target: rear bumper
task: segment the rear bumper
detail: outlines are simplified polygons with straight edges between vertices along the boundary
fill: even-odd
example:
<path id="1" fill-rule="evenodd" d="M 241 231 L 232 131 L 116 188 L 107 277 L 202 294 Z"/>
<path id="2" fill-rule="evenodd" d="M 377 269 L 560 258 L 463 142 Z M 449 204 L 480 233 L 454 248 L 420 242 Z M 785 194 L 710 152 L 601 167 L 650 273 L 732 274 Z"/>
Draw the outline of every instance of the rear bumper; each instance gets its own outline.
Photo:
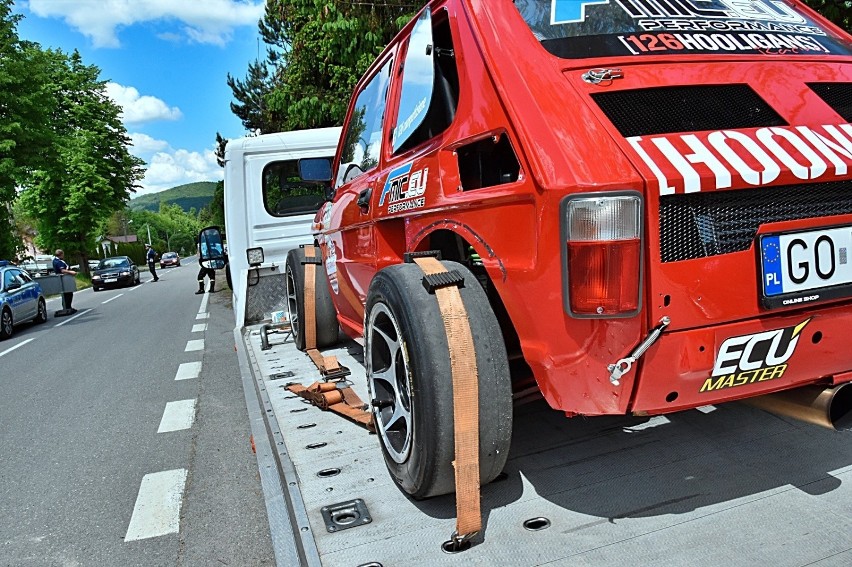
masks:
<path id="1" fill-rule="evenodd" d="M 763 319 L 663 334 L 659 341 L 642 357 L 630 407 L 631 412 L 652 414 L 674 411 L 739 399 L 814 383 L 835 384 L 852 380 L 852 350 L 848 349 L 849 331 L 852 327 L 852 311 L 848 305 L 823 308 L 816 312 L 800 311 Z"/>

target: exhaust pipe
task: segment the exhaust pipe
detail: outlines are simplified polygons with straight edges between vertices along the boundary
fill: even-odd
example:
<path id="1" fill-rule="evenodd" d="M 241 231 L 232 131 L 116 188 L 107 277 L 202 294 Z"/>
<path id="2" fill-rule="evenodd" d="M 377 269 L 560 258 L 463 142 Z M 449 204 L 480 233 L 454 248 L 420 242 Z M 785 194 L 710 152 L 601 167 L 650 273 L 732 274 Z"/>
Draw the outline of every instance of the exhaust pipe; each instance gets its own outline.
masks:
<path id="1" fill-rule="evenodd" d="M 748 404 L 778 415 L 785 416 L 838 431 L 852 429 L 852 383 L 847 383 L 829 388 L 818 386 L 808 386 L 740 400 Z"/>

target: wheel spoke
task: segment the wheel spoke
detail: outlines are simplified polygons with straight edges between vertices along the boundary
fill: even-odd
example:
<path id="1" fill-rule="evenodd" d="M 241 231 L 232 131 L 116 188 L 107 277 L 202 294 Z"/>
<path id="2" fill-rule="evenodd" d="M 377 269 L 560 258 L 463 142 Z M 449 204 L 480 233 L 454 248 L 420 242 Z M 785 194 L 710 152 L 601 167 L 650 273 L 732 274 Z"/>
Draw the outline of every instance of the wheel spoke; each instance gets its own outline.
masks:
<path id="1" fill-rule="evenodd" d="M 398 431 L 401 429 L 406 432 L 408 428 L 410 420 L 410 413 L 401 405 L 403 404 L 395 403 L 393 413 L 384 425 L 385 429 L 389 431 Z M 398 427 L 397 422 L 403 422 Z"/>

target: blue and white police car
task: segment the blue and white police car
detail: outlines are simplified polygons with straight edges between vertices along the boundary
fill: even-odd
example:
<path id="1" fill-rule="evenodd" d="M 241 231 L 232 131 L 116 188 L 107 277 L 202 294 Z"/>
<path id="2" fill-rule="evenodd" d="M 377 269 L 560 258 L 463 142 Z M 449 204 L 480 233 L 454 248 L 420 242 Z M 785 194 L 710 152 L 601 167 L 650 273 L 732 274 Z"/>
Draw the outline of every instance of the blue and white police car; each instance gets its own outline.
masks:
<path id="1" fill-rule="evenodd" d="M 31 278 L 27 272 L 8 261 L 0 260 L 0 339 L 6 339 L 12 335 L 14 326 L 29 321 L 40 323 L 46 322 L 48 317 L 46 303 L 41 286 Z"/>

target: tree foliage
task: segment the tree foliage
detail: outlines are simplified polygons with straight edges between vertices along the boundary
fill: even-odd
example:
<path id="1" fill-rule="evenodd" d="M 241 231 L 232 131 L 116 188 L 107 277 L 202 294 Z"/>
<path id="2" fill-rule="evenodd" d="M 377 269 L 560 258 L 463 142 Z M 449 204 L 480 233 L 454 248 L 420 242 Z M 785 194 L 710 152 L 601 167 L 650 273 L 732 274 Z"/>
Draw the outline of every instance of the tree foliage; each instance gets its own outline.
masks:
<path id="1" fill-rule="evenodd" d="M 100 70 L 94 66 L 85 65 L 78 52 L 68 55 L 60 51 L 46 50 L 49 87 L 55 103 L 51 111 L 52 136 L 48 144 L 41 148 L 46 160 L 22 182 L 21 202 L 32 218 L 36 219 L 37 241 L 45 249 L 63 247 L 71 258 L 85 259 L 94 242 L 94 227 L 112 212 L 123 207 L 143 174 L 143 161 L 129 154 L 130 139 L 120 119 L 121 108 L 105 94 L 105 82 L 99 79 Z"/>
<path id="2" fill-rule="evenodd" d="M 14 257 L 19 250 L 9 213 L 12 209 L 18 211 L 28 220 L 25 224 L 37 233 L 36 241 L 42 249 L 65 248 L 70 260 L 77 261 L 86 258 L 93 247 L 98 225 L 115 210 L 122 208 L 143 173 L 143 162 L 129 154 L 130 139 L 120 119 L 121 108 L 106 96 L 105 83 L 99 79 L 100 69 L 84 64 L 78 53 L 66 54 L 61 51 L 43 50 L 38 44 L 19 40 L 16 27 L 20 17 L 11 13 L 12 0 L 0 0 L 0 257 Z"/>
<path id="3" fill-rule="evenodd" d="M 804 0 L 807 5 L 821 14 L 843 29 L 848 32 L 852 32 L 852 2 L 845 0 Z"/>
<path id="4" fill-rule="evenodd" d="M 259 25 L 260 34 L 268 48 L 265 62 L 251 64 L 245 81 L 236 81 L 229 77 L 229 83 L 239 104 L 239 116 L 247 128 L 263 133 L 338 125 L 343 121 L 352 88 L 374 59 L 410 18 L 424 4 L 407 0 L 387 0 L 372 2 L 351 2 L 339 0 L 267 0 L 265 14 Z"/>

